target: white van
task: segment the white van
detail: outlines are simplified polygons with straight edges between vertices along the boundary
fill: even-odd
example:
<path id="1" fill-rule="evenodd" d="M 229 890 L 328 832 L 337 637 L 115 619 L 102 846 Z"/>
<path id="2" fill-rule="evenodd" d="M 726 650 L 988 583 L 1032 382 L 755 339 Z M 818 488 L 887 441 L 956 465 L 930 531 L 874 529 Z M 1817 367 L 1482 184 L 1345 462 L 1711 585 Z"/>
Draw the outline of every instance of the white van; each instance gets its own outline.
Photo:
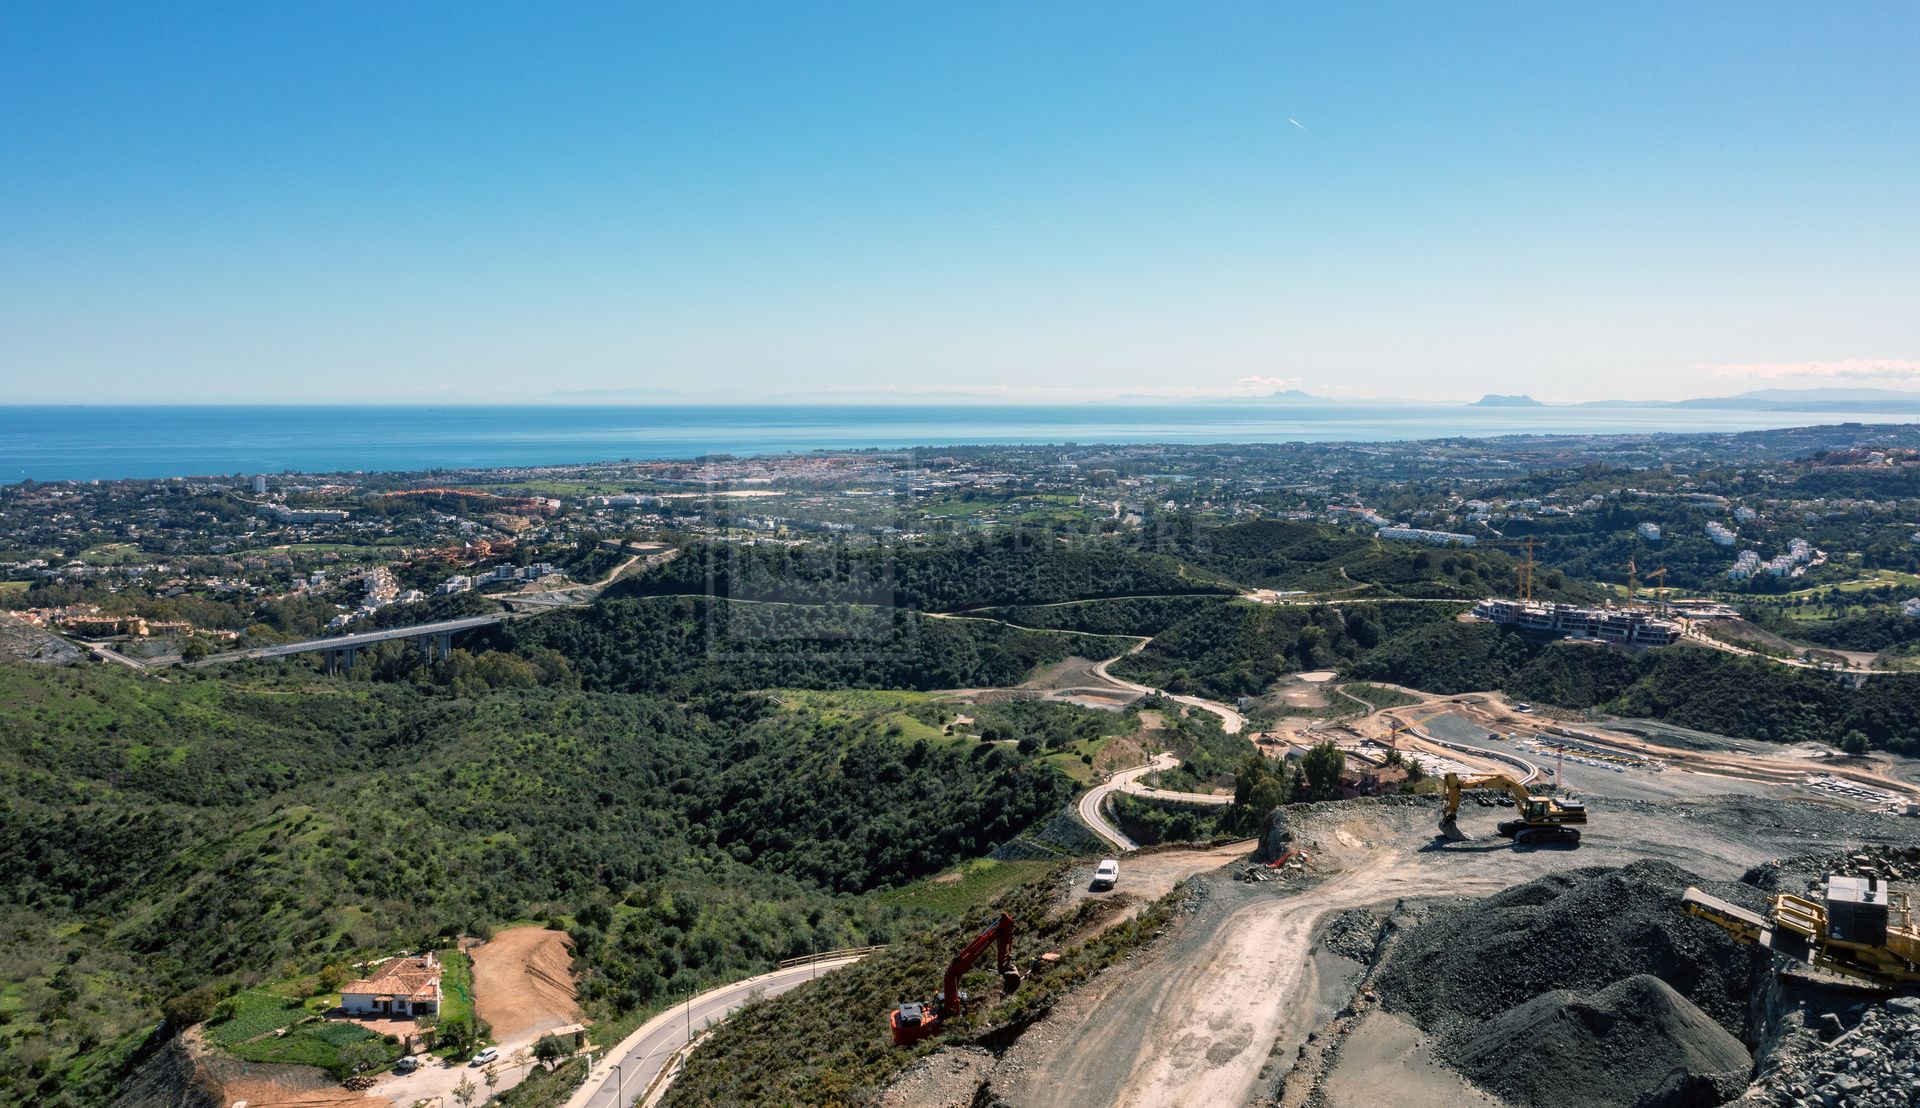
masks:
<path id="1" fill-rule="evenodd" d="M 1093 889 L 1111 889 L 1117 884 L 1118 872 L 1118 862 L 1114 859 L 1104 859 L 1098 863 L 1091 885 Z"/>

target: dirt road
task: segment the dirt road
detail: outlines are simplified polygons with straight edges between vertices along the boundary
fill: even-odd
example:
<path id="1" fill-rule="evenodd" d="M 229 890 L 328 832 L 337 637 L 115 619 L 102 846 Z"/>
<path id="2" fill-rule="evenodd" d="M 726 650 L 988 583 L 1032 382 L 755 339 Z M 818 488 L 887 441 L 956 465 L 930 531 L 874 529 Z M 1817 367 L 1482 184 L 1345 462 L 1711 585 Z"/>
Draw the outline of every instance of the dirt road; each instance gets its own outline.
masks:
<path id="1" fill-rule="evenodd" d="M 1444 845 L 1434 840 L 1431 805 L 1324 805 L 1296 821 L 1297 841 L 1315 856 L 1314 875 L 1287 888 L 1239 883 L 1218 872 L 1197 878 L 1200 907 L 1164 940 L 1154 956 L 1089 989 L 1026 1034 L 1008 1056 L 1018 1081 L 993 1083 L 995 1092 L 1019 1108 L 1243 1104 L 1262 1090 L 1261 1071 L 1274 1051 L 1284 1058 L 1318 1020 L 1319 970 L 1310 954 L 1311 936 L 1322 919 L 1340 910 L 1437 895 L 1484 895 L 1554 870 L 1661 857 L 1707 878 L 1728 879 L 1795 844 L 1806 847 L 1777 812 L 1738 797 L 1698 801 L 1682 814 L 1641 804 L 1610 809 L 1588 831 L 1580 850 L 1522 850 L 1492 835 L 1493 816 L 1467 818 L 1471 842 Z M 1722 807 L 1725 819 L 1701 816 Z"/>

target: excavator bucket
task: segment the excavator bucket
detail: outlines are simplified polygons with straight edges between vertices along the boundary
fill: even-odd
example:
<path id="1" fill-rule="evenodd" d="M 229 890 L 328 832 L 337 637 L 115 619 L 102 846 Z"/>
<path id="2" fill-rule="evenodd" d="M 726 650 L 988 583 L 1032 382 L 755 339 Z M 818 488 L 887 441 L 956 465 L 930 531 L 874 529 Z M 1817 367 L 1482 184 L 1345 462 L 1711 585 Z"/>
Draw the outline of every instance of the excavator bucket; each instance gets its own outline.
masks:
<path id="1" fill-rule="evenodd" d="M 1461 842 L 1470 841 L 1471 837 L 1460 829 L 1456 820 L 1444 819 L 1439 823 L 1440 837 L 1452 842 Z"/>

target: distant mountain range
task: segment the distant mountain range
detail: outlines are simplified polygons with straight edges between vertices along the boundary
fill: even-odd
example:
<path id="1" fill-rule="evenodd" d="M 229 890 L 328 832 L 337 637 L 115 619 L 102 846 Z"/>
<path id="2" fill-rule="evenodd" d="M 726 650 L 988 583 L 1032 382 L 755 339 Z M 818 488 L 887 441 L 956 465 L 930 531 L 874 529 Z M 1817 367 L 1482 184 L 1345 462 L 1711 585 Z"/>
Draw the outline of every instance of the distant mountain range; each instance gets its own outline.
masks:
<path id="1" fill-rule="evenodd" d="M 1569 406 L 1610 408 L 1633 407 L 1705 408 L 1717 409 L 1802 411 L 1811 412 L 1865 412 L 1920 411 L 1920 392 L 1872 388 L 1828 388 L 1791 389 L 1775 388 L 1749 391 L 1731 396 L 1696 398 L 1674 401 L 1637 401 L 1607 400 L 1586 402 Z"/>
<path id="2" fill-rule="evenodd" d="M 1875 388 L 1845 388 L 1821 387 L 1801 389 L 1769 388 L 1721 397 L 1704 397 L 1676 400 L 1600 400 L 1550 405 L 1525 394 L 1487 394 L 1465 406 L 1492 408 L 1529 408 L 1562 407 L 1578 408 L 1707 409 L 1759 411 L 1895 413 L 1920 412 L 1920 392 Z M 1257 402 L 1368 404 L 1401 404 L 1410 402 L 1390 400 L 1350 400 L 1316 396 L 1299 389 L 1290 389 L 1255 398 Z"/>

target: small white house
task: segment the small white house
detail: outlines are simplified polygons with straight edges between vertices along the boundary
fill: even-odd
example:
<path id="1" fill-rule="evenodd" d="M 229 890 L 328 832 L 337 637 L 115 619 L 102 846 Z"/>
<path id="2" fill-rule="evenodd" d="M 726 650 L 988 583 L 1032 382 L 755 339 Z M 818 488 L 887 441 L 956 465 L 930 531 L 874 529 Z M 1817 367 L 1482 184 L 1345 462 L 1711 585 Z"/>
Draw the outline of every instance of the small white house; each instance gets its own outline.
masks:
<path id="1" fill-rule="evenodd" d="M 440 1010 L 442 968 L 433 954 L 428 952 L 417 956 L 393 958 L 379 965 L 365 978 L 348 983 L 342 987 L 341 1008 L 351 1015 L 377 1017 L 436 1015 Z"/>

